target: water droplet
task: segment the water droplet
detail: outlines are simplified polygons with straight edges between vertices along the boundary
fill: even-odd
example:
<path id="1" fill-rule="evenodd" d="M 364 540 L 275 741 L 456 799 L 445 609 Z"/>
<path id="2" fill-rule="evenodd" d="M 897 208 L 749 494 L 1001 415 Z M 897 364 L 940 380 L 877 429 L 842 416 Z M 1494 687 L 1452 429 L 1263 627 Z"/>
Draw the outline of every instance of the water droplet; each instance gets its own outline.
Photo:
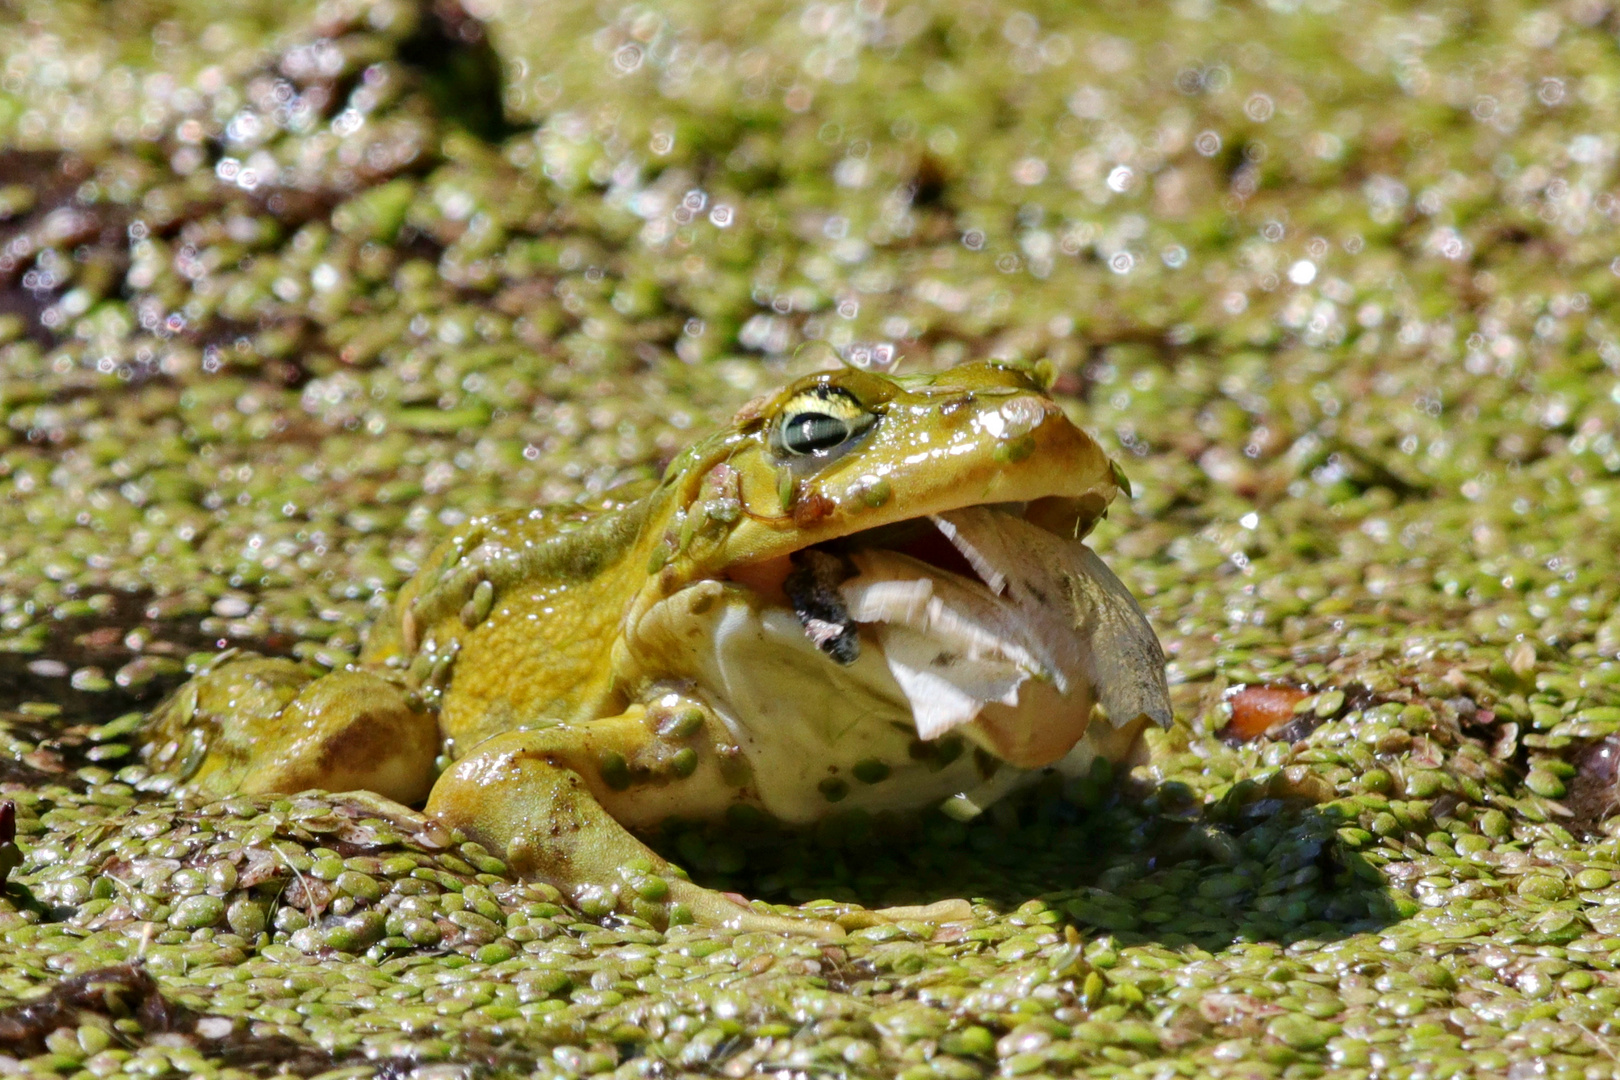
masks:
<path id="1" fill-rule="evenodd" d="M 1048 173 L 1048 165 L 1044 160 L 1031 156 L 1019 160 L 1013 167 L 1012 176 L 1017 183 L 1027 186 L 1031 186 L 1041 183 L 1046 177 Z"/>

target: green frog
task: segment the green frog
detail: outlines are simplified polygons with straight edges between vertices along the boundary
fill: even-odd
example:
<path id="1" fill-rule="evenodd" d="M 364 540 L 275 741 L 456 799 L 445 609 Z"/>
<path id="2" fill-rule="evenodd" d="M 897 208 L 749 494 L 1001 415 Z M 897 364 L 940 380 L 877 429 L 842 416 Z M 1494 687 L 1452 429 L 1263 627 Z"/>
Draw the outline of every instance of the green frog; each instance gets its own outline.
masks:
<path id="1" fill-rule="evenodd" d="M 844 810 L 909 811 L 937 806 L 964 820 L 1052 769 L 1070 776 L 1136 754 L 1145 725 L 1171 723 L 1162 651 L 1138 604 L 1083 540 L 1126 483 L 1121 471 L 1024 369 L 980 362 L 941 373 L 892 377 L 852 368 L 812 374 L 745 406 L 727 426 L 678 455 L 658 481 L 615 489 L 596 504 L 502 511 L 468 521 L 434 549 L 349 668 L 319 675 L 287 659 L 231 657 L 197 674 L 154 714 L 144 750 L 149 765 L 214 794 L 362 790 L 411 806 L 485 846 L 519 876 L 551 882 L 587 911 L 632 913 L 661 926 L 683 921 L 836 935 L 835 924 L 766 914 L 693 882 L 635 837 L 672 817 L 695 821 L 751 812 L 804 824 Z"/>

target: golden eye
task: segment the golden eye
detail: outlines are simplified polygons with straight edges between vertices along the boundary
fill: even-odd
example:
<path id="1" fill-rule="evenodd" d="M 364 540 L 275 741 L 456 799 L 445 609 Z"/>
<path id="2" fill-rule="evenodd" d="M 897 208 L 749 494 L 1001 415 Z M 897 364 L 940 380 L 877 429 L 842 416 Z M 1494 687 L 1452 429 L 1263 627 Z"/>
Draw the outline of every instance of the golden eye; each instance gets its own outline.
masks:
<path id="1" fill-rule="evenodd" d="M 865 409 L 853 395 L 836 387 L 816 386 L 790 399 L 782 409 L 772 439 L 775 449 L 787 455 L 826 458 L 864 433 L 876 420 L 876 416 Z"/>

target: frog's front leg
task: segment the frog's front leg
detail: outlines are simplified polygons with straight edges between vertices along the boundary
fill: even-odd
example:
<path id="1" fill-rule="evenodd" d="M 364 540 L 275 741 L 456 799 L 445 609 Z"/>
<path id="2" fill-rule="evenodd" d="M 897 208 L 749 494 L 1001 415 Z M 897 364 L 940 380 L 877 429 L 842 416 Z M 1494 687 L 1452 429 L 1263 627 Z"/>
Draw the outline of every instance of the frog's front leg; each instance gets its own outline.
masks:
<path id="1" fill-rule="evenodd" d="M 685 879 L 677 869 L 637 840 L 620 821 L 647 826 L 680 810 L 683 816 L 702 815 L 705 809 L 723 809 L 733 796 L 725 750 L 694 711 L 663 716 L 636 704 L 621 715 L 578 724 L 508 732 L 482 742 L 438 779 L 425 812 L 503 856 L 513 874 L 554 884 L 590 915 L 603 915 L 616 910 L 665 925 L 694 921 L 709 925 L 837 938 L 845 932 L 835 923 L 762 914 Z"/>

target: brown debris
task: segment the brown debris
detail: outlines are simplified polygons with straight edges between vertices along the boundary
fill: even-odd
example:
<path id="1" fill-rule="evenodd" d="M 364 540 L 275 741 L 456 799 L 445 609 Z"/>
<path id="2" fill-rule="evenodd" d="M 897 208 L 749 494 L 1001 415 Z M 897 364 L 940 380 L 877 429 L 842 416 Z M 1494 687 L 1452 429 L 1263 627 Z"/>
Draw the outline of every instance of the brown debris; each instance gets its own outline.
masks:
<path id="1" fill-rule="evenodd" d="M 1227 697 L 1232 710 L 1230 720 L 1222 730 L 1222 735 L 1228 742 L 1241 742 L 1261 737 L 1274 727 L 1290 722 L 1294 717 L 1294 707 L 1300 701 L 1310 696 L 1312 692 L 1296 686 L 1264 684 L 1240 687 Z"/>
<path id="2" fill-rule="evenodd" d="M 108 1021 L 135 1019 L 141 1031 L 137 1036 L 120 1030 L 117 1037 L 127 1045 L 139 1045 L 158 1036 L 169 1044 L 181 1039 L 223 1066 L 241 1068 L 262 1075 L 313 1075 L 346 1065 L 369 1064 L 379 1067 L 379 1075 L 396 1075 L 412 1063 L 407 1059 L 372 1060 L 359 1053 L 338 1055 L 284 1036 L 252 1034 L 242 1022 L 202 1015 L 164 997 L 155 979 L 141 965 L 133 963 L 102 968 L 62 980 L 41 997 L 0 1010 L 0 1052 L 20 1059 L 47 1053 L 46 1037 L 56 1030 L 79 1028 L 87 1018 L 100 1017 Z M 492 1060 L 497 1052 L 481 1047 L 478 1060 Z"/>
<path id="3" fill-rule="evenodd" d="M 63 980 L 42 997 L 0 1010 L 0 1048 L 15 1057 L 28 1057 L 46 1052 L 45 1037 L 60 1027 L 76 1028 L 85 1013 L 115 1019 L 134 1017 L 146 1035 L 192 1030 L 197 1018 L 188 1010 L 163 998 L 151 976 L 138 965 L 124 964 L 92 971 Z"/>

